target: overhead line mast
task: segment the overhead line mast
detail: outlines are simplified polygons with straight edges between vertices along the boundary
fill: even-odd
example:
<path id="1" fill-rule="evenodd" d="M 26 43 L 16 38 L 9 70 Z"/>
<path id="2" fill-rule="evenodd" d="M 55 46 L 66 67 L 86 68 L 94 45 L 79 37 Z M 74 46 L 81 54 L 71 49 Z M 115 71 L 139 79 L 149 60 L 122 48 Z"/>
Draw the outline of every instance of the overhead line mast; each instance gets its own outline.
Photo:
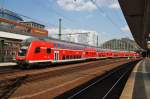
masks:
<path id="1" fill-rule="evenodd" d="M 59 38 L 61 41 L 61 23 L 62 19 L 60 17 L 59 22 Z"/>

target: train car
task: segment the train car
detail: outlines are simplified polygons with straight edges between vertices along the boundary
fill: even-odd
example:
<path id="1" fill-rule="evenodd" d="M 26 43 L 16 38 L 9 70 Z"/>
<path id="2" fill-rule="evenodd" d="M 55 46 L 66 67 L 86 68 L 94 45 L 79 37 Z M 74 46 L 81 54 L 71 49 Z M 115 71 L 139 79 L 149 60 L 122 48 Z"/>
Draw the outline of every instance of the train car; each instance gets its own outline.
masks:
<path id="1" fill-rule="evenodd" d="M 86 47 L 83 49 L 84 53 L 84 58 L 87 59 L 96 59 L 97 55 L 97 53 L 96 48 L 92 47 L 87 47 L 89 46 Z"/>
<path id="2" fill-rule="evenodd" d="M 105 58 L 104 52 L 101 48 L 97 48 L 97 59 L 101 58 Z"/>
<path id="3" fill-rule="evenodd" d="M 130 52 L 116 51 L 97 48 L 93 46 L 90 46 L 82 44 L 69 42 L 52 38 L 30 38 L 23 41 L 20 49 L 16 56 L 16 61 L 19 66 L 21 66 L 21 68 L 31 68 L 29 67 L 33 64 L 47 64 L 58 63 L 74 61 L 79 61 L 89 59 L 106 58 L 126 57 L 137 57 L 138 55 L 134 52 Z"/>
<path id="4" fill-rule="evenodd" d="M 140 54 L 138 53 L 134 53 L 134 58 L 139 58 L 140 56 Z"/>
<path id="5" fill-rule="evenodd" d="M 19 66 L 24 67 L 24 66 L 28 66 L 28 64 L 34 64 L 47 63 L 51 64 L 52 63 L 64 62 L 73 61 L 86 60 L 84 59 L 95 58 L 97 56 L 96 53 L 96 49 L 90 46 L 85 45 L 81 44 L 73 43 L 60 40 L 49 38 L 31 38 L 24 40 L 22 43 L 22 45 L 19 52 L 18 53 L 16 57 L 16 61 Z"/>
<path id="6" fill-rule="evenodd" d="M 111 50 L 99 48 L 97 48 L 97 54 L 98 52 L 97 57 L 98 58 L 109 58 L 107 57 L 111 56 L 112 53 Z"/>

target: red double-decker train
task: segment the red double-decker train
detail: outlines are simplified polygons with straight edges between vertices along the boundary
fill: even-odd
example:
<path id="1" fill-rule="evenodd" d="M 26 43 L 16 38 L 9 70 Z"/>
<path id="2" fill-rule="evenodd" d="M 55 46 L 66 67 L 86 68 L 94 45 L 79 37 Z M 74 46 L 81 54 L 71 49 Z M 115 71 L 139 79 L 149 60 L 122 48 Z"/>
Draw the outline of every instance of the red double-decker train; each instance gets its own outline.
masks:
<path id="1" fill-rule="evenodd" d="M 139 54 L 134 52 L 122 51 L 106 50 L 92 46 L 76 43 L 69 42 L 52 38 L 31 38 L 24 40 L 22 43 L 22 45 L 17 55 L 16 56 L 16 61 L 18 65 L 24 68 L 28 68 L 32 65 L 30 64 L 40 64 L 47 63 L 45 64 L 59 63 L 73 61 L 77 61 L 90 59 L 107 58 L 126 57 L 139 57 Z"/>

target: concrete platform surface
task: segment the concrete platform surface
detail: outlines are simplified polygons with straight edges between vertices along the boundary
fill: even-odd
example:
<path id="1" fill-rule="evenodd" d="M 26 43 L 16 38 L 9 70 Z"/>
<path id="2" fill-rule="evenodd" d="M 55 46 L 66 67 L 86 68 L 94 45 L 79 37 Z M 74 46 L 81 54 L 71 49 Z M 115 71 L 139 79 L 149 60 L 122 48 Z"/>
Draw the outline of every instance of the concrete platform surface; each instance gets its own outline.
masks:
<path id="1" fill-rule="evenodd" d="M 136 65 L 129 78 L 120 97 L 120 99 L 150 99 L 150 59 L 146 59 L 142 60 Z"/>
<path id="2" fill-rule="evenodd" d="M 7 62 L 5 63 L 0 63 L 0 67 L 12 66 L 16 66 L 17 64 L 14 62 Z"/>

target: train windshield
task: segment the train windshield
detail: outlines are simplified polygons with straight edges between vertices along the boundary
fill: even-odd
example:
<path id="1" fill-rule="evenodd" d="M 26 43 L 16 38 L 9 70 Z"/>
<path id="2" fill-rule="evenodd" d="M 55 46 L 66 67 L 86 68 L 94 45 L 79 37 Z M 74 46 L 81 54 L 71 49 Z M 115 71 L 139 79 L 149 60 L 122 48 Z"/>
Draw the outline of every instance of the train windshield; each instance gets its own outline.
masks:
<path id="1" fill-rule="evenodd" d="M 32 37 L 27 39 L 26 39 L 22 41 L 20 51 L 19 49 L 18 55 L 21 56 L 25 56 L 27 52 L 27 50 L 33 40 L 38 40 L 38 38 Z"/>
<path id="2" fill-rule="evenodd" d="M 38 38 L 32 37 L 33 38 L 29 38 L 23 41 L 22 42 L 22 46 L 29 46 L 32 41 L 34 40 L 38 40 Z"/>
<path id="3" fill-rule="evenodd" d="M 21 47 L 18 53 L 19 56 L 25 56 L 27 52 L 28 47 L 24 46 L 22 47 Z"/>

